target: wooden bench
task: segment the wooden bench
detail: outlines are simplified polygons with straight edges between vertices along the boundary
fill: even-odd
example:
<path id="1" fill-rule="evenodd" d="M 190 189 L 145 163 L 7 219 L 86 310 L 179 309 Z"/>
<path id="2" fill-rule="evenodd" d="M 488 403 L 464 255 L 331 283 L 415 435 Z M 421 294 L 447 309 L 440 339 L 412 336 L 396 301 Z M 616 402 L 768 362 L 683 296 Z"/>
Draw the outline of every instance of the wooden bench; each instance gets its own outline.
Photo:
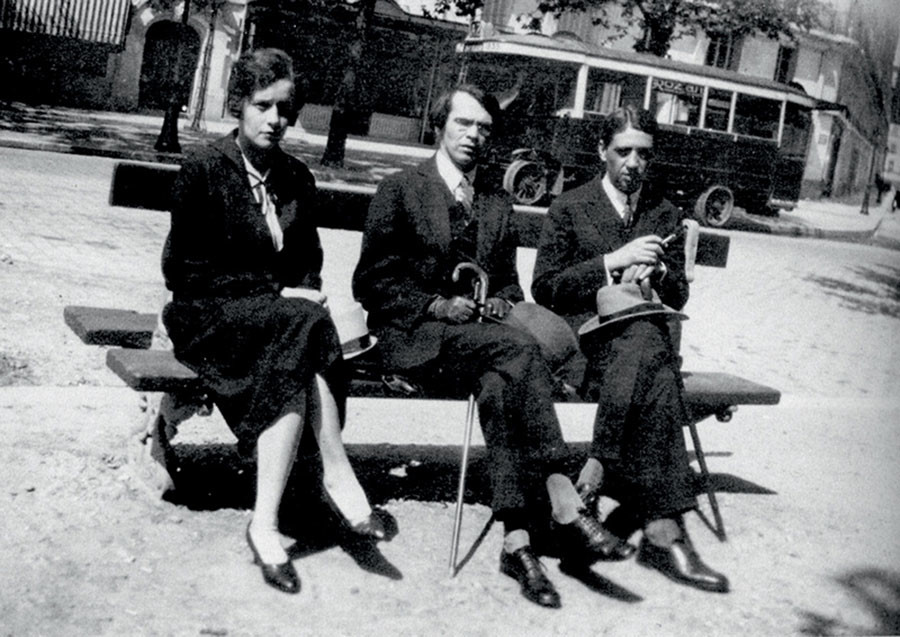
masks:
<path id="1" fill-rule="evenodd" d="M 64 309 L 64 321 L 85 343 L 110 347 L 106 353 L 106 365 L 130 387 L 154 397 L 148 409 L 145 436 L 161 435 L 160 448 L 149 449 L 145 452 L 162 465 L 165 461 L 159 455 L 168 453 L 165 429 L 175 425 L 198 405 L 209 403 L 203 398 L 205 388 L 194 372 L 176 360 L 169 349 L 150 349 L 159 316 L 155 312 L 83 306 L 69 306 Z M 688 426 L 715 523 L 714 532 L 725 540 L 724 526 L 711 483 L 696 424 L 712 416 L 723 422 L 729 420 L 738 405 L 774 405 L 780 401 L 780 391 L 731 374 L 683 372 L 686 402 L 690 416 Z M 171 187 L 179 167 L 153 164 L 119 163 L 114 170 L 110 198 L 110 205 L 165 211 L 169 208 Z M 410 394 L 403 380 L 385 374 L 378 368 L 377 357 L 362 356 L 351 363 L 350 398 L 465 399 L 464 395 L 434 388 Z M 321 198 L 317 222 L 318 227 L 361 231 L 374 187 L 319 184 Z M 727 263 L 729 236 L 700 232 L 696 260 L 697 265 L 725 267 Z M 536 247 L 545 210 L 515 207 L 514 227 L 520 247 Z M 560 394 L 560 402 L 581 402 L 574 394 Z M 164 480 L 155 486 L 160 493 L 172 485 Z M 187 412 L 179 409 L 181 405 L 189 405 Z"/>

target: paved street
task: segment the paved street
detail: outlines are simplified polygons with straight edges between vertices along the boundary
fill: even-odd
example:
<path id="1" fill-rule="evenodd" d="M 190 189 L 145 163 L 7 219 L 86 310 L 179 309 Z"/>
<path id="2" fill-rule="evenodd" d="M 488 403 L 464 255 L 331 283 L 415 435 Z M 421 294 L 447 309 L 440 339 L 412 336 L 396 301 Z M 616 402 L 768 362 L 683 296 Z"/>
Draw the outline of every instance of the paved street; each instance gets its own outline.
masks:
<path id="1" fill-rule="evenodd" d="M 17 549 L 0 551 L 1 634 L 76 634 L 140 634 L 147 625 L 167 627 L 159 634 L 383 634 L 385 627 L 400 634 L 889 634 L 900 631 L 900 511 L 896 508 L 900 460 L 900 252 L 861 244 L 730 231 L 731 249 L 728 269 L 699 268 L 688 306 L 683 347 L 686 369 L 731 372 L 782 390 L 781 406 L 740 409 L 731 423 L 705 423 L 699 426 L 719 488 L 730 542 L 719 545 L 695 516 L 689 522 L 706 558 L 731 576 L 735 592 L 720 598 L 677 587 L 631 563 L 603 567 L 599 582 L 579 582 L 550 569 L 567 605 L 561 613 L 548 614 L 521 601 L 512 582 L 495 574 L 500 535 L 496 526 L 452 585 L 443 581 L 447 533 L 452 512 L 441 494 L 398 496 L 416 489 L 402 478 L 416 466 L 455 453 L 465 406 L 456 402 L 434 410 L 435 402 L 351 401 L 346 436 L 353 460 L 364 466 L 381 467 L 389 450 L 405 459 L 389 473 L 373 473 L 364 484 L 397 518 L 401 533 L 382 553 L 405 577 L 397 582 L 363 570 L 335 548 L 305 555 L 297 564 L 311 588 L 294 601 L 272 597 L 255 580 L 239 537 L 247 501 L 225 494 L 221 507 L 153 505 L 135 496 L 124 469 L 122 444 L 137 413 L 137 397 L 104 367 L 101 350 L 82 345 L 62 322 L 62 307 L 76 303 L 155 311 L 163 294 L 158 259 L 168 220 L 163 213 L 115 208 L 106 205 L 112 162 L 108 159 L 0 148 L 0 371 L 12 369 L 10 386 L 0 388 L 0 432 L 8 446 L 0 454 L 0 516 L 4 545 Z M 359 247 L 358 234 L 323 230 L 326 292 L 346 296 Z M 561 410 L 568 440 L 586 441 L 592 415 L 589 405 Z M 178 436 L 192 445 L 228 439 L 213 418 Z M 464 543 L 471 543 L 487 516 L 483 504 L 467 507 Z M 332 609 L 353 603 L 372 617 L 366 626 L 343 624 Z M 529 285 L 533 250 L 519 252 L 523 285 Z M 187 562 L 204 571 L 212 564 L 211 577 L 183 572 Z M 263 621 L 247 609 L 247 600 L 266 614 Z M 234 471 L 208 466 L 219 480 Z M 210 477 L 209 490 L 226 489 Z"/>

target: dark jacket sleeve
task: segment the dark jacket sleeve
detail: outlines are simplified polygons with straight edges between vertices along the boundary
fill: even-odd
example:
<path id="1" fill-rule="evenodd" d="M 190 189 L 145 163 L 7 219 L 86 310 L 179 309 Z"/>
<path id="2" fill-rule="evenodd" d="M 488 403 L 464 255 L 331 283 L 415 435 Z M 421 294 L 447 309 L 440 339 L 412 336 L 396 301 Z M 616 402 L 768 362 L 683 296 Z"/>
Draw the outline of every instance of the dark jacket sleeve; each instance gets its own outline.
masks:
<path id="1" fill-rule="evenodd" d="M 544 222 L 536 258 L 532 294 L 537 302 L 560 314 L 571 315 L 589 311 L 596 307 L 595 297 L 597 289 L 606 284 L 603 254 L 584 258 L 576 253 L 578 243 L 572 218 L 573 208 L 558 200 L 552 204 Z"/>
<path id="2" fill-rule="evenodd" d="M 524 294 L 519 281 L 517 266 L 517 258 L 518 238 L 512 230 L 512 203 L 506 192 L 492 195 L 494 199 L 492 205 L 497 206 L 500 216 L 499 232 L 496 239 L 489 246 L 488 266 L 489 284 L 488 296 L 503 299 L 513 303 L 524 301 Z"/>
<path id="3" fill-rule="evenodd" d="M 276 275 L 279 283 L 285 287 L 305 287 L 319 290 L 322 286 L 321 270 L 323 263 L 323 252 L 317 228 L 315 224 L 318 217 L 318 198 L 314 177 L 304 165 L 292 160 L 290 183 L 292 195 L 290 201 L 284 202 L 284 206 L 293 206 L 296 217 L 285 232 L 284 249 L 278 255 L 276 263 Z"/>
<path id="4" fill-rule="evenodd" d="M 677 310 L 681 310 L 687 302 L 689 297 L 689 284 L 685 275 L 685 264 L 684 233 L 680 232 L 683 215 L 682 211 L 667 201 L 663 201 L 655 211 L 658 215 L 655 222 L 655 231 L 659 236 L 664 237 L 671 233 L 677 233 L 679 238 L 671 243 L 665 250 L 661 258 L 667 269 L 667 274 L 660 279 L 654 280 L 654 288 L 663 303 Z"/>
<path id="5" fill-rule="evenodd" d="M 404 183 L 396 178 L 388 177 L 380 183 L 369 208 L 363 235 L 360 259 L 353 276 L 353 294 L 369 313 L 372 327 L 393 324 L 408 329 L 424 318 L 428 306 L 438 292 L 436 286 L 429 278 L 429 262 L 434 260 L 423 254 L 417 259 L 414 251 L 419 242 L 415 237 L 405 195 Z"/>
<path id="6" fill-rule="evenodd" d="M 208 158 L 204 155 L 188 154 L 175 180 L 172 193 L 171 224 L 162 255 L 162 269 L 167 288 L 173 290 L 183 286 L 190 275 L 191 265 L 208 261 L 212 258 L 212 248 L 210 242 L 203 240 L 211 227 L 209 213 L 209 185 L 208 174 L 205 168 Z"/>

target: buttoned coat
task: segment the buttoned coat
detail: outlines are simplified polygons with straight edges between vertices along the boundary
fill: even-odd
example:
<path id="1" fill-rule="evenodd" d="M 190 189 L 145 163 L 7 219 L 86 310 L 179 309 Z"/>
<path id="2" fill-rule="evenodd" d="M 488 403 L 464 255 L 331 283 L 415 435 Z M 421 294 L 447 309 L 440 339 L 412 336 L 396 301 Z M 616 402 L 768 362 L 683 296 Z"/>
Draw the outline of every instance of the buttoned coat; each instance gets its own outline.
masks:
<path id="1" fill-rule="evenodd" d="M 637 513 L 634 519 L 646 521 L 694 507 L 682 429 L 687 420 L 675 341 L 662 314 L 617 323 L 595 330 L 581 339 L 581 347 L 588 361 L 581 390 L 584 397 L 598 403 L 590 455 L 602 460 L 608 471 L 606 486 L 615 499 L 629 504 Z M 586 185 L 560 196 L 552 205 L 545 222 L 538 251 L 532 292 L 536 300 L 565 317 L 574 330 L 597 313 L 596 291 L 607 283 L 603 257 L 637 237 L 654 234 L 664 237 L 679 230 L 684 213 L 644 184 L 631 227 L 626 227 L 597 177 Z M 668 273 L 652 282 L 663 303 L 681 310 L 690 293 L 684 272 L 684 240 L 670 242 L 661 258 Z M 634 529 L 628 528 L 621 536 L 626 537 Z M 631 513 L 621 516 L 631 521 Z"/>
<path id="2" fill-rule="evenodd" d="M 369 329 L 378 337 L 383 361 L 389 367 L 402 369 L 419 366 L 437 356 L 447 324 L 428 316 L 427 308 L 438 295 L 447 298 L 468 292 L 452 282 L 451 275 L 460 258 L 451 249 L 450 211 L 457 203 L 438 170 L 433 156 L 417 166 L 388 177 L 381 182 L 370 205 L 364 232 L 360 259 L 353 277 L 353 293 L 368 312 Z M 516 239 L 511 226 L 511 199 L 507 193 L 489 184 L 485 170 L 480 170 L 474 186 L 473 215 L 478 221 L 475 262 L 488 274 L 489 284 L 488 296 L 502 298 L 514 303 L 524 299 L 516 268 Z"/>
<path id="3" fill-rule="evenodd" d="M 664 237 L 678 230 L 684 213 L 647 185 L 642 190 L 630 229 L 626 227 L 602 186 L 602 178 L 598 176 L 583 186 L 562 194 L 552 203 L 543 227 L 535 266 L 532 292 L 536 301 L 566 318 L 574 330 L 597 313 L 596 291 L 606 284 L 604 256 L 639 236 L 654 234 Z M 654 288 L 666 305 L 680 310 L 688 300 L 689 288 L 684 272 L 684 239 L 670 243 L 661 259 L 667 269 L 667 275 L 654 282 Z"/>

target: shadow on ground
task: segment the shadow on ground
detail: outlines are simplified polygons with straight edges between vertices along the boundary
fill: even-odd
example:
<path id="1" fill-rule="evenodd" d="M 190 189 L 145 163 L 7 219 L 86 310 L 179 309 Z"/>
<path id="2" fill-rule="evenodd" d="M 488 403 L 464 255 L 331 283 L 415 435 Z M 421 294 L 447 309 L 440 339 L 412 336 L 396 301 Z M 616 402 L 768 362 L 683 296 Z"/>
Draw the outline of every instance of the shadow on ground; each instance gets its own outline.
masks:
<path id="1" fill-rule="evenodd" d="M 838 618 L 812 611 L 799 611 L 803 622 L 799 632 L 806 635 L 828 636 L 839 635 L 900 635 L 900 572 L 879 568 L 860 568 L 835 578 L 835 582 L 840 586 L 863 608 L 871 615 L 872 621 L 870 625 L 862 626 L 849 624 Z"/>
<path id="2" fill-rule="evenodd" d="M 884 265 L 878 269 L 859 267 L 852 269 L 852 275 L 865 280 L 869 285 L 860 285 L 832 277 L 808 276 L 806 280 L 819 286 L 828 294 L 841 300 L 845 308 L 871 315 L 880 315 L 892 318 L 900 318 L 900 268 Z"/>

